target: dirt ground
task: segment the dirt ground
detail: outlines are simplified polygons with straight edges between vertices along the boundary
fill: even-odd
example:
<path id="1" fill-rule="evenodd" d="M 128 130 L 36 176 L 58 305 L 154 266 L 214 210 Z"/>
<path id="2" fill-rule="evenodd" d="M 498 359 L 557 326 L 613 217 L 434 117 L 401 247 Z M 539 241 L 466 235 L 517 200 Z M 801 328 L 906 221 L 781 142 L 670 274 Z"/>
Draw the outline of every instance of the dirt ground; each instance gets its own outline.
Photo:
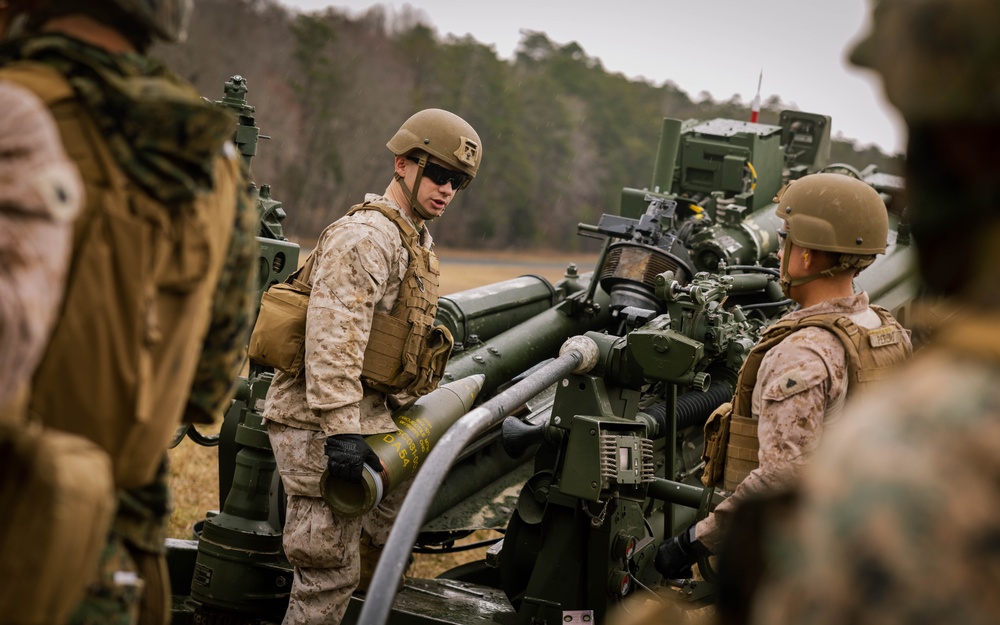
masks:
<path id="1" fill-rule="evenodd" d="M 581 273 L 592 270 L 596 260 L 596 255 L 584 255 L 512 252 L 486 253 L 467 250 L 437 249 L 442 273 L 440 294 L 444 295 L 528 274 L 541 276 L 554 283 L 562 278 L 569 263 L 575 263 Z M 208 510 L 219 510 L 218 448 L 200 447 L 188 439 L 169 452 L 171 467 L 170 485 L 174 497 L 175 509 L 170 521 L 169 537 L 191 539 L 193 524 L 204 517 Z M 415 577 L 431 577 L 455 565 L 482 558 L 485 548 L 447 555 L 432 555 L 416 554 L 414 564 L 406 574 Z M 488 532 L 480 532 L 458 543 L 463 544 L 497 537 Z M 217 426 L 202 432 L 208 434 L 217 433 Z"/>

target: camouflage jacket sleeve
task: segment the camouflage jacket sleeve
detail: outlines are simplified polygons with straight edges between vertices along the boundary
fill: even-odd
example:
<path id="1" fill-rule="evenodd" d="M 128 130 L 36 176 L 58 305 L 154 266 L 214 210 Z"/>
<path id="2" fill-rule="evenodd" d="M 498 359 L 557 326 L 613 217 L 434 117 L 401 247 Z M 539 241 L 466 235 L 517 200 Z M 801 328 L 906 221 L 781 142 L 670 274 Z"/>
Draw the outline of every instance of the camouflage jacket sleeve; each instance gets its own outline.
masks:
<path id="1" fill-rule="evenodd" d="M 185 412 L 185 421 L 191 423 L 211 423 L 225 410 L 232 397 L 235 382 L 244 364 L 246 344 L 250 325 L 258 250 L 256 239 L 257 217 L 256 209 L 243 189 L 245 182 L 241 179 L 237 182 L 240 188 L 233 232 L 225 263 L 221 273 L 212 307 L 211 319 Z"/>
<path id="2" fill-rule="evenodd" d="M 0 330 L 0 406 L 6 403 L 20 384 L 28 379 L 41 357 L 62 296 L 71 242 L 73 222 L 82 205 L 83 189 L 78 171 L 65 155 L 55 124 L 44 105 L 30 92 L 12 84 L 0 82 L 0 232 Z"/>
<path id="3" fill-rule="evenodd" d="M 326 231 L 319 244 L 320 250 L 313 271 L 313 289 L 310 297 L 306 327 L 305 381 L 307 405 L 319 418 L 319 427 L 328 434 L 362 432 L 362 401 L 365 396 L 360 375 L 376 306 L 385 296 L 390 269 L 398 264 L 399 245 L 384 232 L 367 224 L 347 221 Z M 377 399 L 385 401 L 380 393 Z"/>
<path id="4" fill-rule="evenodd" d="M 755 413 L 758 409 L 759 466 L 743 480 L 728 499 L 718 505 L 712 513 L 698 524 L 696 535 L 699 541 L 715 551 L 737 507 L 749 498 L 778 491 L 794 484 L 804 463 L 819 444 L 828 408 L 845 391 L 846 365 L 844 350 L 839 340 L 831 332 L 818 328 L 805 328 L 794 333 L 770 350 L 762 362 L 755 391 Z"/>

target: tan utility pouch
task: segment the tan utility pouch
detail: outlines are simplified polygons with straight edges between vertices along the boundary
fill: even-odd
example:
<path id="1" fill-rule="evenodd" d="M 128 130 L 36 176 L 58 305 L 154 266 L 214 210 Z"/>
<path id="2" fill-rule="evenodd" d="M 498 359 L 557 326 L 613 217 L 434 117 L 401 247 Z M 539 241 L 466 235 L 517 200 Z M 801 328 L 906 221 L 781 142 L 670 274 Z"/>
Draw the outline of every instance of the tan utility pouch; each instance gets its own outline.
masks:
<path id="1" fill-rule="evenodd" d="M 720 405 L 709 417 L 704 426 L 704 440 L 705 448 L 701 458 L 706 462 L 701 479 L 702 483 L 707 487 L 712 487 L 722 482 L 726 463 L 726 451 L 728 443 L 730 423 L 732 416 L 732 402 L 727 402 Z"/>
<path id="2" fill-rule="evenodd" d="M 0 521 L 0 621 L 15 624 L 42 624 L 63 623 L 82 598 L 84 590 L 96 575 L 99 557 L 105 544 L 115 507 L 115 495 L 110 458 L 100 447 L 81 437 L 31 424 L 23 429 L 0 428 L 0 508 L 3 512 Z"/>
<path id="3" fill-rule="evenodd" d="M 311 291 L 310 278 L 315 256 L 310 255 L 303 266 L 291 275 L 285 282 L 273 285 L 262 295 L 260 310 L 249 341 L 248 354 L 253 361 L 274 368 L 294 377 L 300 373 L 304 366 L 306 319 Z"/>
<path id="4" fill-rule="evenodd" d="M 415 387 L 414 394 L 419 396 L 428 393 L 436 388 L 444 373 L 454 345 L 454 340 L 449 330 L 443 326 L 433 326 L 425 343 L 425 348 L 422 352 L 418 364 L 421 377 Z"/>

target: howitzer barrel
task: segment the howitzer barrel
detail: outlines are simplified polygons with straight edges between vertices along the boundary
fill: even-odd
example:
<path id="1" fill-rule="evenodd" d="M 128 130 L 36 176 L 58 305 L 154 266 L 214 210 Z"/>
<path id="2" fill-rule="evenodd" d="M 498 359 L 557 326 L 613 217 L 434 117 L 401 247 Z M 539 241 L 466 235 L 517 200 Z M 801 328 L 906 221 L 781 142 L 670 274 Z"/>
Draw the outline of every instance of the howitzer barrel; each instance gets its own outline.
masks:
<path id="1" fill-rule="evenodd" d="M 594 306 L 588 311 L 578 310 L 580 303 L 572 298 L 542 312 L 493 338 L 479 347 L 471 349 L 452 357 L 447 366 L 444 381 L 454 380 L 480 373 L 487 376 L 481 393 L 489 393 L 539 363 L 556 355 L 567 337 L 584 334 L 588 331 L 606 327 L 611 321 L 609 296 L 602 290 L 598 288 L 594 295 Z"/>
<path id="2" fill-rule="evenodd" d="M 416 473 L 423 461 L 449 428 L 471 409 L 485 379 L 483 375 L 477 374 L 443 385 L 404 408 L 399 409 L 393 416 L 393 420 L 399 428 L 397 432 L 369 436 L 365 439 L 379 458 L 383 470 L 376 471 L 366 464 L 363 470 L 361 483 L 355 483 L 333 477 L 325 471 L 321 479 L 321 489 L 324 501 L 338 515 L 348 518 L 358 517 L 375 507 L 387 494 Z"/>
<path id="3" fill-rule="evenodd" d="M 548 309 L 558 303 L 558 292 L 545 278 L 532 275 L 525 275 L 517 278 L 464 291 L 439 298 L 436 319 L 449 329 L 456 343 L 470 344 L 474 336 L 483 342 Z"/>

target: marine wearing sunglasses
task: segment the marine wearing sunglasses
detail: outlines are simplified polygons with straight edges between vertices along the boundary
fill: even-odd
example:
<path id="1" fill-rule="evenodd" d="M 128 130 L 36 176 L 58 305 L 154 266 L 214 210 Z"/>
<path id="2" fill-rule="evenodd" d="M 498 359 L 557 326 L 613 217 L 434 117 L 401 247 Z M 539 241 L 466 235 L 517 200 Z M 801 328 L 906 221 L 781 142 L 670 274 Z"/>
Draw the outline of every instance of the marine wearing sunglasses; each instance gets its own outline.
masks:
<path id="1" fill-rule="evenodd" d="M 465 173 L 452 170 L 437 164 L 428 161 L 425 165 L 423 174 L 433 182 L 438 185 L 442 186 L 450 182 L 453 190 L 457 191 L 465 187 L 471 179 L 469 175 Z M 420 159 L 413 156 L 406 156 L 409 161 L 419 164 Z"/>

